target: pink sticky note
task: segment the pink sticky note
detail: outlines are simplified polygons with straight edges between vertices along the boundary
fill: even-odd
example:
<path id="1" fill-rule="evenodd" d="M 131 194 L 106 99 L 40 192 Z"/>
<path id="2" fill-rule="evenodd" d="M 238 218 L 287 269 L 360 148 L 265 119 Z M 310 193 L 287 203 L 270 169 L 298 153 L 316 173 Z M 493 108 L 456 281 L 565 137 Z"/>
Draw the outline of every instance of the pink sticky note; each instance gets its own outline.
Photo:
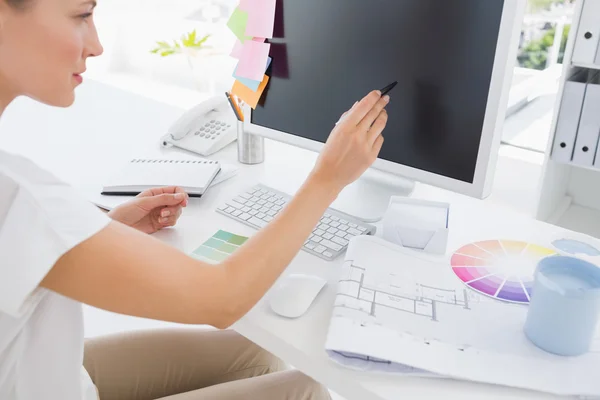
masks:
<path id="1" fill-rule="evenodd" d="M 249 40 L 244 43 L 240 58 L 237 66 L 236 75 L 245 78 L 257 81 L 262 81 L 264 74 L 270 48 L 270 44 L 257 42 L 255 41 Z"/>
<path id="2" fill-rule="evenodd" d="M 265 42 L 266 38 L 259 37 L 255 37 L 251 40 L 258 42 L 262 42 L 261 43 Z"/>
<path id="3" fill-rule="evenodd" d="M 276 0 L 248 0 L 248 19 L 246 27 L 246 35 L 248 36 L 264 38 L 272 38 L 273 34 L 276 4 Z"/>
<path id="4" fill-rule="evenodd" d="M 243 45 L 239 40 L 236 40 L 236 41 L 231 51 L 230 56 L 234 58 L 238 59 L 240 58 L 242 53 Z"/>

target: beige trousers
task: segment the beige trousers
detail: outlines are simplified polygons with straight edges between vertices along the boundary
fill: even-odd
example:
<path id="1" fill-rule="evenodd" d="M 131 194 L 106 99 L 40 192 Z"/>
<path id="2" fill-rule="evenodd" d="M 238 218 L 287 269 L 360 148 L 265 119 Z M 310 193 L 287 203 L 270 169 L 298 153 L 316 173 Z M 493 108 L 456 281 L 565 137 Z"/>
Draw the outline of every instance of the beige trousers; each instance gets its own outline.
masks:
<path id="1" fill-rule="evenodd" d="M 229 400 L 248 399 L 275 400 L 279 399 L 318 400 L 330 399 L 327 389 L 296 370 L 284 370 L 285 366 L 280 360 L 233 331 L 174 329 L 132 332 L 86 340 L 84 355 L 84 365 L 97 388 L 101 400 Z"/>

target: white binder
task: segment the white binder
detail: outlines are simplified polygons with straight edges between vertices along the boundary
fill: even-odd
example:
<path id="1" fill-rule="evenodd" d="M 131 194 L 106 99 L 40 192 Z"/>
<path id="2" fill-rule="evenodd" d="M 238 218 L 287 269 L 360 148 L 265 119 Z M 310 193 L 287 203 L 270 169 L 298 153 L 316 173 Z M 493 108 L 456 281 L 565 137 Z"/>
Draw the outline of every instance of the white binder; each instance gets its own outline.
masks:
<path id="1" fill-rule="evenodd" d="M 573 163 L 584 166 L 592 166 L 596 155 L 600 133 L 600 84 L 589 83 L 586 88 L 580 122 L 576 139 L 575 149 L 573 155 Z"/>
<path id="2" fill-rule="evenodd" d="M 600 48 L 600 0 L 579 0 L 584 1 L 583 5 L 572 57 L 573 64 L 591 64 L 600 61 L 599 46 Z"/>
<path id="3" fill-rule="evenodd" d="M 564 91 L 559 111 L 551 157 L 555 161 L 563 163 L 567 163 L 571 161 L 582 108 L 585 91 L 586 87 L 586 83 L 581 82 L 565 81 Z"/>

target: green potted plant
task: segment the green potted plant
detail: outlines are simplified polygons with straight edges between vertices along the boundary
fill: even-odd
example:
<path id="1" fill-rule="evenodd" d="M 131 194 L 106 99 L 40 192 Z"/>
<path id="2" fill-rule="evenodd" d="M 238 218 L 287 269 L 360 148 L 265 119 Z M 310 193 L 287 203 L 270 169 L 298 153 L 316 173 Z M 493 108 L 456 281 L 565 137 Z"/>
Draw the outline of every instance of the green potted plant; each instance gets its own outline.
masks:
<path id="1" fill-rule="evenodd" d="M 183 35 L 180 40 L 175 40 L 171 43 L 164 41 L 157 41 L 155 47 L 149 51 L 152 53 L 164 57 L 175 55 L 183 55 L 187 58 L 188 64 L 191 70 L 197 85 L 197 89 L 201 91 L 214 91 L 214 84 L 206 57 L 216 54 L 213 47 L 207 43 L 211 35 L 209 34 L 199 38 L 195 29 Z"/>

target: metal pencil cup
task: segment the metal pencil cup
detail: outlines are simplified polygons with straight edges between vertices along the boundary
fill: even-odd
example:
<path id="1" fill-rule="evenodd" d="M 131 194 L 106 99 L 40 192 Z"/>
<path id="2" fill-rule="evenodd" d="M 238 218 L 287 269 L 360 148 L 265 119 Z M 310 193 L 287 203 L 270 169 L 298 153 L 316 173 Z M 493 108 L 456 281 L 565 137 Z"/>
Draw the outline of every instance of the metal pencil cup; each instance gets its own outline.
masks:
<path id="1" fill-rule="evenodd" d="M 251 134 L 244 131 L 243 122 L 239 121 L 237 123 L 237 132 L 238 154 L 238 161 L 245 164 L 261 164 L 264 160 L 264 137 Z"/>

